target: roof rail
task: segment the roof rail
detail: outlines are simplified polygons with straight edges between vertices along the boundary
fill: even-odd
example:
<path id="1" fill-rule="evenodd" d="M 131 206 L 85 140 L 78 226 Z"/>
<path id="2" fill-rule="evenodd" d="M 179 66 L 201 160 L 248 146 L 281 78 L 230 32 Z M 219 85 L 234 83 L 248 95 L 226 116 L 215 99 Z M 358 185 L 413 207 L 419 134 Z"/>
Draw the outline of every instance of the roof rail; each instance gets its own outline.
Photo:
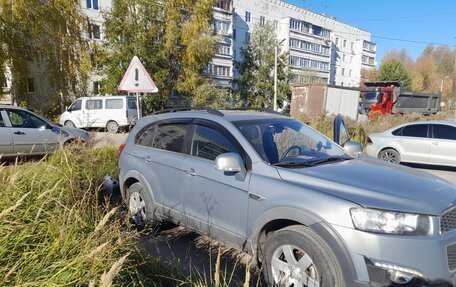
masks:
<path id="1" fill-rule="evenodd" d="M 171 108 L 167 108 L 157 111 L 154 112 L 150 115 L 154 115 L 166 113 L 170 113 L 182 111 L 202 110 L 203 110 L 211 114 L 219 116 L 223 116 L 225 115 L 221 112 L 217 110 L 212 108 L 198 107 L 173 107 Z"/>

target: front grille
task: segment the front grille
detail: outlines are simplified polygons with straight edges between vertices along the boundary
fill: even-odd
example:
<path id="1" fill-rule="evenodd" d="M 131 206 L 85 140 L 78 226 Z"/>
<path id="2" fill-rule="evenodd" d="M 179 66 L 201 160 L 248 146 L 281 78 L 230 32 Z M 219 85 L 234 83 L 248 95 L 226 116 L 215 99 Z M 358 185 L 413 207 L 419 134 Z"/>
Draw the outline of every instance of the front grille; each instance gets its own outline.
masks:
<path id="1" fill-rule="evenodd" d="M 441 218 L 440 229 L 442 234 L 443 233 L 448 232 L 453 230 L 456 229 L 456 206 L 453 206 L 442 213 Z"/>
<path id="2" fill-rule="evenodd" d="M 446 248 L 447 253 L 448 267 L 450 271 L 455 270 L 456 268 L 456 243 L 454 244 L 448 245 Z"/>

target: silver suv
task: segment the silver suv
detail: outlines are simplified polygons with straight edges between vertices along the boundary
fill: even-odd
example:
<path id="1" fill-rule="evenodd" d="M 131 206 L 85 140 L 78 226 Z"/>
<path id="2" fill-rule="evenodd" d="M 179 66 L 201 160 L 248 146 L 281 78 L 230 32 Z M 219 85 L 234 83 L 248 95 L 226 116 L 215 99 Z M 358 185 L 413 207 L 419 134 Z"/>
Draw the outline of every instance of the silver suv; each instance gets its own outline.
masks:
<path id="1" fill-rule="evenodd" d="M 347 286 L 454 286 L 456 269 L 456 187 L 441 179 L 420 171 L 370 158 L 352 157 L 346 151 L 356 152 L 357 148 L 341 132 L 344 128 L 343 121 L 337 120 L 335 136 L 342 144 L 337 144 L 301 122 L 281 115 L 260 112 L 207 110 L 169 113 L 154 115 L 141 119 L 131 132 L 120 152 L 120 186 L 132 220 L 140 226 L 150 221 L 168 220 L 190 228 L 249 253 L 262 265 L 267 284 L 271 286 Z"/>

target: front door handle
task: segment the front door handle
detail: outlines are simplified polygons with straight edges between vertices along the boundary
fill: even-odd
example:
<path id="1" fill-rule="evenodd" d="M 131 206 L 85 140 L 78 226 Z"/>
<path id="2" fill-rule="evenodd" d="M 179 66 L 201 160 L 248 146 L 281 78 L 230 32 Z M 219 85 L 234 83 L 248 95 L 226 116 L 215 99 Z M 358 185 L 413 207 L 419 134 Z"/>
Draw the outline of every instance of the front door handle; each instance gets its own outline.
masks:
<path id="1" fill-rule="evenodd" d="M 144 160 L 149 163 L 152 162 L 152 158 L 150 156 L 146 156 L 145 158 L 144 156 Z"/>
<path id="2" fill-rule="evenodd" d="M 188 169 L 190 170 L 185 170 L 186 173 L 190 176 L 197 176 L 197 175 L 196 171 L 192 168 Z"/>
<path id="3" fill-rule="evenodd" d="M 25 135 L 25 133 L 21 131 L 17 131 L 13 133 L 16 135 Z"/>

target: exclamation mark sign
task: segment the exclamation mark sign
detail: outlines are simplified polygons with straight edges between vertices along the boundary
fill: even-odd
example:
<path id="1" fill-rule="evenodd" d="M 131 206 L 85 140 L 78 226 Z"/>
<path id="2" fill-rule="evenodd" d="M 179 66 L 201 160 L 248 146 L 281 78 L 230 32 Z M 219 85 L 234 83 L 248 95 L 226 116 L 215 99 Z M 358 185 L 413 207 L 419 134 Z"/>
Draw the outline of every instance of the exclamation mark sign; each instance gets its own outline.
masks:
<path id="1" fill-rule="evenodd" d="M 135 86 L 139 86 L 139 81 L 138 83 L 139 79 L 139 72 L 138 68 L 135 68 Z"/>

